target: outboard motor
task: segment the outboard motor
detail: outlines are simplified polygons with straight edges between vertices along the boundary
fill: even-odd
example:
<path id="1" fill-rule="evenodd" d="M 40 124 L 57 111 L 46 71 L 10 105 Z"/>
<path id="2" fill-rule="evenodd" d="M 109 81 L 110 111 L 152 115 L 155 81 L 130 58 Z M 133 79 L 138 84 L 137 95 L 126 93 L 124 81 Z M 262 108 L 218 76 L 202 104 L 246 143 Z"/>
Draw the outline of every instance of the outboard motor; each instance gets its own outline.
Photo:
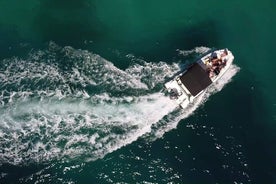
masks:
<path id="1" fill-rule="evenodd" d="M 170 95 L 170 98 L 173 99 L 177 99 L 180 94 L 179 94 L 177 89 L 175 88 L 174 88 L 169 91 Z"/>

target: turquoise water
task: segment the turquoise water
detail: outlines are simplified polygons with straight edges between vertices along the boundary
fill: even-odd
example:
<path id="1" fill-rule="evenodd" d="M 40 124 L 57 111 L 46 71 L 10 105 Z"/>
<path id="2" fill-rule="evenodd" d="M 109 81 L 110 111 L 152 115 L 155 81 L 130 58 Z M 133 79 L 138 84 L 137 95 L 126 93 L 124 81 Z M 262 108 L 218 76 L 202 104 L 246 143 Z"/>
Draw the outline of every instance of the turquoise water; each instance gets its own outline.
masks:
<path id="1" fill-rule="evenodd" d="M 26 2 L 1 0 L 0 5 L 0 103 L 0 183 L 244 183 L 275 183 L 276 162 L 275 157 L 276 104 L 274 79 L 275 75 L 274 48 L 276 27 L 274 23 L 276 3 L 272 0 L 256 1 L 239 1 L 223 2 L 216 0 L 187 2 L 189 1 L 118 0 L 113 2 L 105 0 L 30 1 Z M 169 99 L 161 93 L 164 83 L 184 66 L 212 49 L 229 47 L 235 57 L 234 64 L 221 81 L 213 86 L 187 109 L 181 110 Z"/>

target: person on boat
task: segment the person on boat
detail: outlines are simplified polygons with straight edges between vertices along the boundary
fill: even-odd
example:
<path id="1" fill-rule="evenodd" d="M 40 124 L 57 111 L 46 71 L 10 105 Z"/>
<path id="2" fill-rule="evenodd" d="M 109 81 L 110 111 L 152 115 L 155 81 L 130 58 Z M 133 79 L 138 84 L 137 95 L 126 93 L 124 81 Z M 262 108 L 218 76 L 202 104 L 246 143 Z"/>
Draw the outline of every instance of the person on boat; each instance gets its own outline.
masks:
<path id="1" fill-rule="evenodd" d="M 216 59 L 212 59 L 212 65 L 210 69 L 210 76 L 213 76 L 214 74 L 217 75 L 219 74 L 221 69 L 224 67 L 223 62 L 221 59 L 222 58 L 214 58 Z"/>
<path id="2" fill-rule="evenodd" d="M 209 78 L 211 78 L 215 76 L 215 73 L 211 70 L 207 71 L 209 72 Z"/>
<path id="3" fill-rule="evenodd" d="M 207 63 L 208 68 L 207 72 L 208 72 L 210 78 L 211 78 L 216 75 L 220 75 L 219 74 L 221 70 L 226 64 L 226 60 L 222 58 L 222 57 L 227 55 L 228 53 L 226 49 L 225 49 L 222 54 L 215 53 L 217 52 L 212 53 L 211 57 L 209 59 L 208 65 Z"/>

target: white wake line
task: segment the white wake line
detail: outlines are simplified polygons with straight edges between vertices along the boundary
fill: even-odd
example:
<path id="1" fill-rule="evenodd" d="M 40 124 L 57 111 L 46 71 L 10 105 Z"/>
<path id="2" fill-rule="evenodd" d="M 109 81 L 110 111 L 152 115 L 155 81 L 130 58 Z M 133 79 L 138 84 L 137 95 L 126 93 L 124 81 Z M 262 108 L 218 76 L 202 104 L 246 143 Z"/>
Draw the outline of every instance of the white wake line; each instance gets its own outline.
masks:
<path id="1" fill-rule="evenodd" d="M 151 132 L 152 130 L 152 125 L 153 125 L 160 121 L 165 116 L 174 110 L 178 106 L 171 101 L 171 100 L 160 93 L 150 94 L 152 101 L 154 97 L 155 100 L 157 100 L 152 103 L 142 103 L 132 104 L 133 108 L 133 109 L 137 109 L 136 114 L 131 117 L 132 120 L 141 121 L 142 124 L 137 124 L 140 128 L 134 133 L 124 135 L 123 139 L 119 139 L 115 145 L 114 142 L 112 142 L 105 145 L 104 144 L 105 150 L 106 151 L 107 149 L 107 152 L 101 152 L 104 150 L 98 150 L 94 153 L 100 157 L 93 159 L 95 158 L 87 159 L 87 161 L 92 161 L 101 158 L 103 158 L 106 154 L 111 153 L 117 150 L 134 142 L 144 135 Z M 148 98 L 149 96 L 145 97 Z M 132 123 L 136 124 L 135 122 Z"/>
<path id="2" fill-rule="evenodd" d="M 10 122 L 6 127 L 9 131 L 4 131 L 0 130 L 0 134 L 5 134 L 5 141 L 0 143 L 3 144 L 15 142 L 16 145 L 13 144 L 5 148 L 5 152 L 0 154 L 0 158 L 12 158 L 9 162 L 16 165 L 31 158 L 38 162 L 42 159 L 48 157 L 53 159 L 67 157 L 74 158 L 90 152 L 91 156 L 86 160 L 95 160 L 103 157 L 107 154 L 112 152 L 137 140 L 138 138 L 151 131 L 151 127 L 176 107 L 172 101 L 160 93 L 155 93 L 147 96 L 138 97 L 139 99 L 133 103 L 127 104 L 109 104 L 105 103 L 92 106 L 88 104 L 81 104 L 77 103 L 69 104 L 65 102 L 57 104 L 45 103 L 47 104 L 37 104 L 33 103 L 29 104 L 24 103 L 11 111 L 6 111 L 4 115 L 0 115 L 2 120 Z M 97 130 L 95 134 L 78 133 L 77 130 L 84 128 L 90 130 L 90 128 Z M 122 127 L 126 132 L 122 134 L 111 133 L 113 127 Z M 34 134 L 39 134 L 39 142 L 33 143 L 31 140 L 26 143 L 24 139 L 30 139 Z M 92 147 L 87 150 L 86 146 L 78 148 L 72 147 L 80 142 Z M 81 123 L 74 119 L 81 116 L 87 120 Z M 99 137 L 97 131 L 103 132 L 107 132 L 111 131 L 110 133 Z M 32 120 L 22 121 L 20 117 L 29 116 Z M 66 139 L 66 143 L 65 147 L 59 147 L 58 144 Z M 47 133 L 41 133 L 41 128 L 47 126 Z M 69 135 L 63 135 L 64 130 L 73 133 Z M 21 156 L 19 153 L 21 149 L 27 151 Z M 127 130 L 132 126 L 137 126 L 138 128 Z M 51 146 L 46 150 L 46 145 Z M 37 151 L 42 149 L 42 153 Z M 28 147 L 29 143 L 33 146 Z M 63 125 L 62 122 L 67 122 Z M 1 129 L 4 127 L 1 124 Z M 65 127 L 60 128 L 60 125 Z M 90 115 L 93 115 L 92 119 Z"/>

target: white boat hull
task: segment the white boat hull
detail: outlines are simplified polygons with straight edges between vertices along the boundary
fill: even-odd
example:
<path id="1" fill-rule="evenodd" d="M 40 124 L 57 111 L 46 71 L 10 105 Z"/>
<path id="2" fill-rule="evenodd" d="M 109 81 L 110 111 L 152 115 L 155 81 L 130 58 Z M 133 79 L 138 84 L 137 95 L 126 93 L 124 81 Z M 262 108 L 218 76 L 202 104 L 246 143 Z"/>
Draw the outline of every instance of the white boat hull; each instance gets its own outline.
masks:
<path id="1" fill-rule="evenodd" d="M 180 107 L 185 108 L 196 98 L 203 92 L 213 83 L 220 79 L 230 67 L 231 66 L 234 59 L 232 52 L 227 49 L 223 49 L 221 50 L 217 50 L 206 55 L 199 59 L 196 63 L 197 65 L 201 66 L 201 70 L 206 71 L 208 74 L 210 82 L 205 84 L 205 86 L 208 85 L 207 87 L 201 90 L 196 89 L 197 91 L 192 93 L 193 89 L 192 83 L 190 86 L 186 84 L 183 80 L 183 75 L 186 75 L 186 73 L 190 72 L 189 69 L 186 70 L 181 74 L 177 76 L 172 80 L 166 83 L 165 86 L 169 93 L 171 93 L 171 97 Z M 209 66 L 209 65 L 214 54 L 218 55 L 220 61 L 224 62 L 223 67 L 219 69 L 219 73 L 215 75 L 212 75 L 210 69 L 213 66 Z M 203 84 L 199 84 L 199 86 L 201 85 Z M 197 84 L 196 82 L 195 85 Z"/>

